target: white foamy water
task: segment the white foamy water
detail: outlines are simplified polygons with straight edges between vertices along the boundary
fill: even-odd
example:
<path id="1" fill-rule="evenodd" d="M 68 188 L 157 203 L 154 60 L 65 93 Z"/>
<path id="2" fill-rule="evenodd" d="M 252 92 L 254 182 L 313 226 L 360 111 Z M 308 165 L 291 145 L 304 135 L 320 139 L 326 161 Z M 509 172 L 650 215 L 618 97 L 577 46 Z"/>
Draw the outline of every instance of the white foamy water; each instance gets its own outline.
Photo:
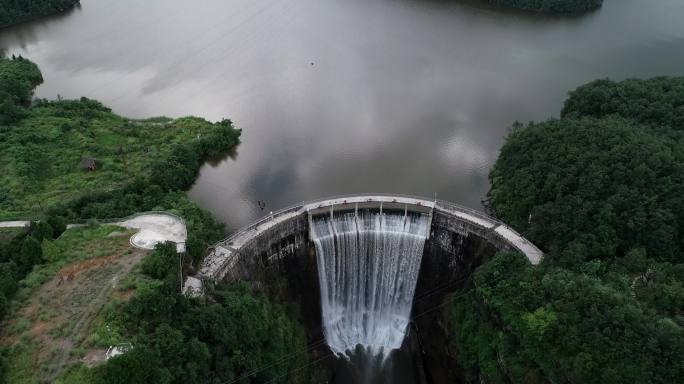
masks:
<path id="1" fill-rule="evenodd" d="M 415 215 L 367 213 L 357 215 L 350 213 L 331 218 L 327 217 L 314 218 L 311 227 L 311 235 L 316 247 L 321 298 L 322 316 L 326 341 L 335 353 L 342 354 L 360 345 L 376 355 L 385 354 L 401 347 L 410 319 L 411 308 L 425 241 L 429 228 L 429 216 Z"/>

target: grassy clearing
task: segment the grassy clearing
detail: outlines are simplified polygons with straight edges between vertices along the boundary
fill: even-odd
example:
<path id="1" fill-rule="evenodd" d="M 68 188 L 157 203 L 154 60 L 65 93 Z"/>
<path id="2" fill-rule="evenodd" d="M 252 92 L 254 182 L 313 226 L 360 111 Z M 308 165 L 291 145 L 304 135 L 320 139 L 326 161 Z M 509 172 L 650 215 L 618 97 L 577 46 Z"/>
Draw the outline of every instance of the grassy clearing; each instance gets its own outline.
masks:
<path id="1" fill-rule="evenodd" d="M 130 247 L 129 239 L 133 232 L 114 226 L 94 226 L 70 229 L 54 241 L 44 241 L 42 245 L 46 263 L 35 268 L 25 279 L 13 305 L 12 315 L 2 326 L 0 344 L 8 349 L 7 382 L 23 384 L 44 382 L 73 383 L 89 382 L 93 373 L 85 367 L 100 364 L 106 347 L 123 341 L 115 327 L 107 323 L 102 314 L 107 312 L 104 308 L 117 305 L 128 298 L 139 283 L 135 274 L 131 273 L 146 252 Z"/>

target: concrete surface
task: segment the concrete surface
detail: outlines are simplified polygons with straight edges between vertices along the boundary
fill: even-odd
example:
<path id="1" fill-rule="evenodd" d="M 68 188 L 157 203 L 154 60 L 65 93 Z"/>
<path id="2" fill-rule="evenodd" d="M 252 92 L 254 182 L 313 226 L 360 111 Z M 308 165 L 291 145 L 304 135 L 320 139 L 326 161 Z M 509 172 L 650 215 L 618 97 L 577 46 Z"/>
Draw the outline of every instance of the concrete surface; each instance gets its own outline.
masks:
<path id="1" fill-rule="evenodd" d="M 108 223 L 130 229 L 138 229 L 139 231 L 131 237 L 131 245 L 138 248 L 145 249 L 153 249 L 159 243 L 170 241 L 176 243 L 177 251 L 180 253 L 185 251 L 185 244 L 187 237 L 187 231 L 184 222 L 178 217 L 169 214 L 159 213 L 152 213 L 148 214 L 142 214 L 120 222 Z M 0 223 L 0 228 L 22 228 L 30 226 L 30 221 L 5 221 Z M 66 229 L 81 227 L 85 226 L 85 224 L 69 224 Z"/>
<path id="2" fill-rule="evenodd" d="M 159 243 L 170 241 L 179 244 L 184 244 L 180 247 L 183 248 L 187 238 L 186 226 L 180 218 L 170 215 L 158 213 L 152 214 L 143 214 L 121 222 L 114 223 L 112 224 L 131 229 L 140 229 L 137 233 L 131 237 L 131 244 L 137 248 L 146 249 L 152 249 Z"/>
<path id="3" fill-rule="evenodd" d="M 3 221 L 5 222 L 0 222 L 0 228 L 22 228 L 30 226 L 30 221 Z"/>

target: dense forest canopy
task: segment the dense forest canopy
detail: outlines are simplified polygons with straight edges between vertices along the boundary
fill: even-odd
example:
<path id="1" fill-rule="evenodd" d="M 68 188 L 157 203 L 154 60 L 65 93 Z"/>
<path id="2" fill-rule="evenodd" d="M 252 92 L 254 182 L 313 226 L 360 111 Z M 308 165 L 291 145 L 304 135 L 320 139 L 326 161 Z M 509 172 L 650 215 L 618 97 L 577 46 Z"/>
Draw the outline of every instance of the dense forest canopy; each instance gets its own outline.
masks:
<path id="1" fill-rule="evenodd" d="M 520 382 L 589 383 L 671 383 L 684 381 L 684 266 L 682 257 L 684 232 L 684 142 L 677 133 L 682 122 L 682 78 L 660 78 L 649 80 L 629 80 L 619 83 L 601 80 L 576 89 L 566 103 L 562 119 L 524 126 L 516 124 L 491 172 L 491 205 L 496 214 L 549 252 L 542 266 L 530 267 L 520 255 L 501 254 L 477 271 L 471 290 L 455 298 L 451 311 L 453 344 L 472 383 L 482 378 L 491 383 Z"/>
<path id="2" fill-rule="evenodd" d="M 523 10 L 544 13 L 578 13 L 593 10 L 601 7 L 603 0 L 485 0 L 492 4 L 515 8 Z"/>
<path id="3" fill-rule="evenodd" d="M 684 143 L 678 134 L 684 114 L 684 78 L 656 78 L 649 80 L 627 80 L 623 82 L 598 81 L 578 88 L 565 103 L 563 118 L 525 127 L 516 126 L 508 138 L 490 175 L 492 186 L 490 193 L 492 205 L 498 215 L 554 254 L 562 251 L 565 257 L 585 255 L 584 259 L 622 257 L 633 249 L 644 248 L 649 252 L 649 256 L 674 262 L 681 262 L 684 242 L 684 201 L 681 197 L 684 190 Z"/>
<path id="4" fill-rule="evenodd" d="M 582 86 L 570 93 L 570 97 L 566 101 L 561 115 L 565 117 L 579 116 L 602 117 L 615 114 L 631 119 L 654 128 L 667 128 L 679 131 L 684 131 L 684 77 L 660 77 L 647 80 L 631 79 L 620 82 L 616 82 L 609 80 L 598 80 Z"/>
<path id="5" fill-rule="evenodd" d="M 142 286 L 130 301 L 109 310 L 107 316 L 109 324 L 117 324 L 122 333 L 129 336 L 135 348 L 127 353 L 112 359 L 94 373 L 95 382 L 105 384 L 144 383 L 176 383 L 181 384 L 218 382 L 263 383 L 269 382 L 308 383 L 309 372 L 300 368 L 307 364 L 306 341 L 302 326 L 293 320 L 284 307 L 274 304 L 262 294 L 253 292 L 244 285 L 219 285 L 209 293 L 210 300 L 189 299 L 177 292 L 177 272 L 175 246 L 160 246 L 143 263 L 143 271 L 151 277 L 149 285 Z"/>
<path id="6" fill-rule="evenodd" d="M 608 263 L 600 262 L 578 265 L 579 271 L 548 265 L 537 267 L 530 266 L 524 258 L 516 254 L 502 254 L 480 268 L 475 275 L 474 286 L 465 296 L 456 296 L 451 307 L 453 344 L 459 361 L 466 369 L 469 383 L 528 383 L 679 383 L 684 377 L 684 367 L 681 357 L 684 352 L 684 335 L 682 329 L 682 310 L 684 271 L 681 264 L 660 263 L 637 251 L 621 262 Z"/>
<path id="7" fill-rule="evenodd" d="M 522 231 L 531 239 L 553 253 L 564 252 L 568 262 L 623 256 L 632 249 L 644 247 L 655 257 L 672 261 L 680 261 L 684 243 L 684 153 L 681 143 L 620 117 L 610 116 L 602 119 L 586 118 L 554 120 L 515 129 L 502 149 L 499 160 L 491 173 L 492 183 L 491 198 L 497 214 Z"/>
<path id="8" fill-rule="evenodd" d="M 0 0 L 0 28 L 4 27 L 24 21 L 33 19 L 64 11 L 79 3 L 79 0 Z"/>

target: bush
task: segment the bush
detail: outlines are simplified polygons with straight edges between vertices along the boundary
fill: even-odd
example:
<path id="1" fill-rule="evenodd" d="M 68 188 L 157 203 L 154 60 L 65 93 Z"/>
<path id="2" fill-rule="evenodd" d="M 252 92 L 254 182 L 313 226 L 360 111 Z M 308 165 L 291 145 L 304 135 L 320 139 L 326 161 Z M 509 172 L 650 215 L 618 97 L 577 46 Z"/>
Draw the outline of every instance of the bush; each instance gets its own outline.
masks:
<path id="1" fill-rule="evenodd" d="M 63 217 L 55 216 L 49 216 L 45 221 L 52 229 L 52 238 L 58 238 L 62 233 L 66 231 L 67 227 L 66 221 Z"/>
<path id="2" fill-rule="evenodd" d="M 41 242 L 45 239 L 54 239 L 54 234 L 52 226 L 46 221 L 40 221 L 38 222 L 31 222 L 30 227 L 30 233 L 37 241 Z"/>
<path id="3" fill-rule="evenodd" d="M 178 255 L 176 252 L 176 248 L 174 243 L 164 243 L 156 246 L 154 251 L 144 258 L 141 264 L 141 269 L 143 273 L 153 278 L 162 280 L 169 276 L 175 276 L 178 272 Z"/>
<path id="4" fill-rule="evenodd" d="M 0 291 L 6 299 L 12 297 L 18 288 L 18 272 L 16 264 L 13 261 L 8 262 L 0 263 Z M 0 320 L 2 317 L 0 315 Z"/>
<path id="5" fill-rule="evenodd" d="M 42 250 L 40 242 L 32 236 L 26 236 L 22 243 L 20 252 L 15 260 L 16 264 L 17 264 L 21 275 L 26 275 L 32 270 L 34 266 L 42 261 Z"/>

